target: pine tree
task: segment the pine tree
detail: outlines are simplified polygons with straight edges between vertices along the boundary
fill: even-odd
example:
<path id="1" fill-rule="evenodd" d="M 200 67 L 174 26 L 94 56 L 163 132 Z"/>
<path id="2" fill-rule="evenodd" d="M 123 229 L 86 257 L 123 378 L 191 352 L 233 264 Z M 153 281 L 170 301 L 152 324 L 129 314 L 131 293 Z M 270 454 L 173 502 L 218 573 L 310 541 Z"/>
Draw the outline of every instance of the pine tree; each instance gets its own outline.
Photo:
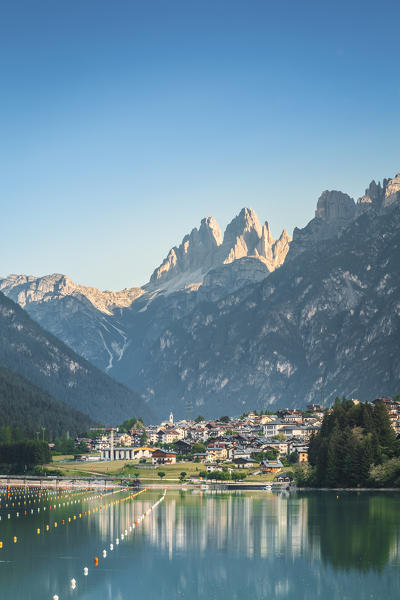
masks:
<path id="1" fill-rule="evenodd" d="M 338 428 L 333 431 L 328 444 L 326 461 L 325 480 L 325 485 L 329 487 L 336 487 L 338 482 L 338 476 L 336 460 L 337 456 L 337 444 L 339 437 L 339 432 Z"/>
<path id="2" fill-rule="evenodd" d="M 373 453 L 372 438 L 372 434 L 368 434 L 365 440 L 363 445 L 359 447 L 360 478 L 360 485 L 366 485 L 369 478 L 370 467 L 373 461 Z"/>
<path id="3" fill-rule="evenodd" d="M 387 411 L 386 407 L 382 401 L 377 401 L 374 406 L 373 416 L 375 428 L 375 430 L 382 453 L 388 457 L 390 457 L 398 455 L 398 444 L 395 433 L 391 425 L 388 411 Z"/>
<path id="4" fill-rule="evenodd" d="M 310 438 L 308 452 L 308 461 L 311 465 L 312 466 L 316 466 L 317 462 L 318 453 L 319 447 L 319 436 L 314 435 L 314 433 L 312 433 Z"/>

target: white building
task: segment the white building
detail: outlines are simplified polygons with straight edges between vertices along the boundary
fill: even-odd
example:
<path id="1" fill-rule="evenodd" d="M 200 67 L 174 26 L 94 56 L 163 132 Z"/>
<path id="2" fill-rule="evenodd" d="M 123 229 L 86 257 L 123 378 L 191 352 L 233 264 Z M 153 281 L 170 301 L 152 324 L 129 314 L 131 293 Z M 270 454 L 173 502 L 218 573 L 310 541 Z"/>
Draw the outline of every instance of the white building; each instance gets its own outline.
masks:
<path id="1" fill-rule="evenodd" d="M 113 456 L 111 456 L 111 448 L 109 447 L 101 450 L 101 460 L 133 460 L 143 458 L 151 458 L 154 452 L 154 448 L 143 447 L 127 448 L 128 447 L 120 448 L 113 448 Z"/>

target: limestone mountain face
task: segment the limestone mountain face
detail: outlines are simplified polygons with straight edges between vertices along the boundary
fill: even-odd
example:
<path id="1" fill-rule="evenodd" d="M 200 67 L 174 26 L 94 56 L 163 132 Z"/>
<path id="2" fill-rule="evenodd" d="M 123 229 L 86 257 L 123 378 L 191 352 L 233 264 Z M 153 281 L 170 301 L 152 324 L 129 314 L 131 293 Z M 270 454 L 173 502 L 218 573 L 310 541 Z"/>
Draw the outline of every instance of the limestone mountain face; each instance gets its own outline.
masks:
<path id="1" fill-rule="evenodd" d="M 60 274 L 53 274 L 42 277 L 20 275 L 11 275 L 0 281 L 0 290 L 26 310 L 41 325 L 99 368 L 110 371 L 114 361 L 119 361 L 129 343 L 119 320 L 118 315 L 122 309 L 131 305 L 133 301 L 143 294 L 143 290 L 139 288 L 126 289 L 119 292 L 101 291 L 92 287 L 78 285 L 68 277 Z"/>
<path id="2" fill-rule="evenodd" d="M 203 218 L 199 229 L 193 229 L 190 234 L 184 237 L 179 247 L 173 247 L 163 262 L 152 274 L 149 284 L 144 287 L 148 291 L 161 290 L 167 293 L 192 285 L 200 285 L 206 275 L 210 270 L 246 257 L 253 257 L 265 264 L 265 277 L 284 262 L 291 240 L 285 229 L 278 241 L 272 238 L 268 223 L 262 227 L 255 212 L 249 208 L 243 208 L 240 212 L 227 226 L 223 236 L 216 220 L 212 217 Z"/>
<path id="3" fill-rule="evenodd" d="M 22 307 L 26 307 L 27 304 L 41 302 L 45 302 L 72 296 L 77 297 L 84 297 L 97 309 L 101 312 L 109 315 L 113 313 L 114 309 L 128 306 L 139 296 L 144 292 L 141 288 L 135 288 L 125 289 L 119 292 L 107 291 L 101 291 L 93 287 L 78 285 L 70 278 L 61 274 L 53 274 L 42 277 L 37 277 L 22 275 L 10 275 L 4 280 L 0 281 L 0 290 L 7 289 L 8 295 Z"/>
<path id="4" fill-rule="evenodd" d="M 198 288 L 198 292 L 199 300 L 214 301 L 219 299 L 231 292 L 263 280 L 269 275 L 269 271 L 264 261 L 259 260 L 255 257 L 245 257 L 236 260 L 231 263 L 224 264 L 209 271 L 204 278 L 202 286 Z"/>
<path id="5" fill-rule="evenodd" d="M 174 279 L 180 279 L 183 274 L 182 283 L 196 283 L 190 280 L 192 278 L 201 280 L 204 275 L 214 264 L 216 251 L 222 242 L 222 237 L 219 225 L 213 217 L 207 217 L 201 221 L 200 229 L 194 228 L 189 235 L 184 237 L 180 246 L 172 248 L 163 262 L 153 273 L 150 279 L 150 286 L 157 287 L 166 283 Z"/>
<path id="6" fill-rule="evenodd" d="M 365 190 L 365 194 L 357 200 L 357 213 L 359 214 L 364 211 L 373 208 L 375 211 L 380 212 L 400 202 L 400 173 L 391 179 L 384 179 L 382 184 L 372 181 L 369 187 Z"/>
<path id="7" fill-rule="evenodd" d="M 76 283 L 66 275 L 56 274 L 39 277 L 20 275 L 10 275 L 0 281 L 0 290 L 28 311 L 32 318 L 71 347 L 76 352 L 107 373 L 121 373 L 119 366 L 126 352 L 136 357 L 136 346 L 142 341 L 141 334 L 146 337 L 145 328 L 149 327 L 152 336 L 160 333 L 168 320 L 182 317 L 197 302 L 218 298 L 243 286 L 260 280 L 267 276 L 284 262 L 291 241 L 285 230 L 277 241 L 273 239 L 268 224 L 261 226 L 254 211 L 245 208 L 228 226 L 223 237 L 217 221 L 212 217 L 203 218 L 200 226 L 184 237 L 180 246 L 172 248 L 163 262 L 153 273 L 148 284 L 142 288 L 134 287 L 115 292 L 103 291 Z M 153 315 L 151 325 L 147 322 L 149 314 Z M 121 376 L 123 381 L 125 369 L 124 365 Z M 154 303 L 156 310 L 149 310 Z"/>
<path id="8" fill-rule="evenodd" d="M 224 236 L 223 243 L 220 250 L 220 254 L 223 264 L 231 263 L 235 260 L 245 257 L 255 257 L 265 264 L 269 272 L 282 265 L 286 257 L 291 240 L 285 229 L 277 241 L 273 238 L 268 221 L 262 227 L 256 214 L 252 209 L 244 208 L 240 213 L 227 227 Z"/>
<path id="9" fill-rule="evenodd" d="M 357 204 L 356 209 L 357 215 L 362 214 L 364 211 L 372 209 L 376 211 L 380 211 L 382 207 L 385 196 L 386 179 L 382 186 L 379 181 L 378 184 L 373 180 L 365 191 L 365 194 L 357 200 Z"/>
<path id="10" fill-rule="evenodd" d="M 385 197 L 382 205 L 386 208 L 391 206 L 400 202 L 400 172 L 392 179 L 388 181 L 385 187 Z"/>
<path id="11" fill-rule="evenodd" d="M 265 263 L 269 271 L 272 272 L 283 264 L 289 251 L 289 248 L 292 241 L 285 228 L 280 236 L 276 241 L 271 235 L 268 223 L 265 223 L 262 232 L 262 237 L 259 243 L 258 248 L 259 256 L 265 259 Z"/>
<path id="12" fill-rule="evenodd" d="M 318 243 L 311 249 L 303 252 L 261 281 L 244 287 L 215 301 L 196 305 L 192 312 L 175 323 L 171 322 L 152 346 L 141 371 L 141 381 L 148 386 L 141 389 L 145 397 L 157 399 L 164 411 L 173 400 L 177 412 L 183 413 L 185 399 L 191 398 L 196 414 L 214 415 L 228 412 L 235 414 L 254 408 L 261 409 L 295 405 L 302 406 L 310 402 L 329 404 L 337 396 L 345 395 L 371 401 L 377 396 L 396 393 L 400 390 L 400 276 L 398 267 L 400 260 L 400 205 L 389 212 L 377 216 L 372 212 L 363 214 L 346 228 L 339 240 L 335 237 Z"/>
<path id="13" fill-rule="evenodd" d="M 225 231 L 223 242 L 220 254 L 223 263 L 230 263 L 237 259 L 249 256 L 256 255 L 256 249 L 262 235 L 262 227 L 256 214 L 252 209 L 244 208 L 228 225 Z"/>
<path id="14" fill-rule="evenodd" d="M 320 219 L 326 223 L 335 225 L 339 227 L 347 225 L 355 216 L 355 204 L 353 199 L 349 196 L 339 191 L 331 191 L 325 190 L 318 199 L 317 207 L 315 213 L 315 218 Z"/>
<path id="15" fill-rule="evenodd" d="M 0 281 L 0 289 L 26 309 L 34 319 L 91 362 L 143 396 L 159 417 L 171 409 L 183 416 L 185 403 L 189 398 L 200 414 L 208 416 L 283 405 L 304 405 L 307 401 L 330 402 L 334 394 L 359 395 L 367 399 L 373 394 L 392 393 L 399 383 L 396 338 L 398 334 L 399 295 L 398 264 L 400 217 L 400 175 L 380 183 L 372 182 L 357 203 L 346 194 L 338 191 L 324 191 L 318 200 L 314 218 L 302 229 L 295 228 L 292 242 L 285 229 L 277 240 L 273 238 L 268 222 L 262 225 L 252 208 L 244 208 L 228 225 L 223 235 L 214 218 L 208 217 L 176 246 L 153 274 L 148 284 L 114 293 L 77 285 L 62 274 L 45 277 L 10 276 Z"/>
<path id="16" fill-rule="evenodd" d="M 382 184 L 373 180 L 365 191 L 364 195 L 358 199 L 357 203 L 348 195 L 338 191 L 324 191 L 318 200 L 314 217 L 304 229 L 295 228 L 288 258 L 290 260 L 302 252 L 311 249 L 321 241 L 339 237 L 345 228 L 363 213 L 372 211 L 376 214 L 382 214 L 387 210 L 400 203 L 400 173 L 392 179 L 384 179 Z"/>
<path id="17" fill-rule="evenodd" d="M 356 216 L 356 208 L 354 200 L 348 195 L 338 191 L 331 191 L 325 190 L 318 199 L 315 218 L 310 221 L 306 227 L 302 229 L 296 228 L 293 233 L 293 241 L 289 257 L 292 258 L 298 255 L 298 254 L 311 248 L 320 241 L 329 239 L 338 235 L 342 229 L 346 227 Z"/>

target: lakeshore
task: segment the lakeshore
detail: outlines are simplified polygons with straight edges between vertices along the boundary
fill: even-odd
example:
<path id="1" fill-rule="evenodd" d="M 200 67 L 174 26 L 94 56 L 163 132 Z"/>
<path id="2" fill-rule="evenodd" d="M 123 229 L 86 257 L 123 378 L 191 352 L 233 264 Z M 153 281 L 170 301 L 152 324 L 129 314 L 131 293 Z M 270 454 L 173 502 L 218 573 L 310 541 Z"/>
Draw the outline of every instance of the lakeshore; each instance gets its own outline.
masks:
<path id="1" fill-rule="evenodd" d="M 247 598 L 281 600 L 317 600 L 322 594 L 328 600 L 356 597 L 360 600 L 395 599 L 400 582 L 399 567 L 400 522 L 397 493 L 370 491 L 357 492 L 315 491 L 304 490 L 285 495 L 267 492 L 236 490 L 167 489 L 165 500 L 156 505 L 165 491 L 153 488 L 139 494 L 125 490 L 109 490 L 105 495 L 78 493 L 68 494 L 50 510 L 51 497 L 43 494 L 40 513 L 36 509 L 25 517 L 16 518 L 16 507 L 10 508 L 11 518 L 2 523 L 3 546 L 0 557 L 0 586 L 6 598 L 40 600 L 58 595 L 59 600 L 75 597 L 80 600 L 131 599 L 133 591 L 144 600 L 186 598 L 227 600 L 232 597 L 243 600 Z M 368 516 L 369 528 L 364 527 Z"/>

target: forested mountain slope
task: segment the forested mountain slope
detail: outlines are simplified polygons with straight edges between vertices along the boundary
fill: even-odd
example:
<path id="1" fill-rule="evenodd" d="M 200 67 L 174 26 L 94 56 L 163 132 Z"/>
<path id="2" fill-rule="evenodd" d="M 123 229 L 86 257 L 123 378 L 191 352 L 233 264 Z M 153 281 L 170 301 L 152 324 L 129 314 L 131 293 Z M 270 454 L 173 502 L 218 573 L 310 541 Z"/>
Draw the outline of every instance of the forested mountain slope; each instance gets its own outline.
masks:
<path id="1" fill-rule="evenodd" d="M 0 426 L 20 429 L 28 437 L 34 438 L 39 434 L 42 438 L 42 428 L 46 429 L 46 435 L 51 439 L 69 432 L 71 436 L 87 431 L 87 429 L 96 424 L 88 416 L 54 399 L 50 395 L 17 374 L 4 367 L 0 367 Z"/>
<path id="2" fill-rule="evenodd" d="M 94 420 L 106 423 L 116 423 L 133 416 L 141 416 L 148 419 L 150 411 L 137 394 L 118 383 L 71 350 L 62 342 L 46 331 L 30 318 L 27 313 L 0 292 L 0 365 L 10 369 L 50 394 L 56 399 L 88 415 Z"/>

